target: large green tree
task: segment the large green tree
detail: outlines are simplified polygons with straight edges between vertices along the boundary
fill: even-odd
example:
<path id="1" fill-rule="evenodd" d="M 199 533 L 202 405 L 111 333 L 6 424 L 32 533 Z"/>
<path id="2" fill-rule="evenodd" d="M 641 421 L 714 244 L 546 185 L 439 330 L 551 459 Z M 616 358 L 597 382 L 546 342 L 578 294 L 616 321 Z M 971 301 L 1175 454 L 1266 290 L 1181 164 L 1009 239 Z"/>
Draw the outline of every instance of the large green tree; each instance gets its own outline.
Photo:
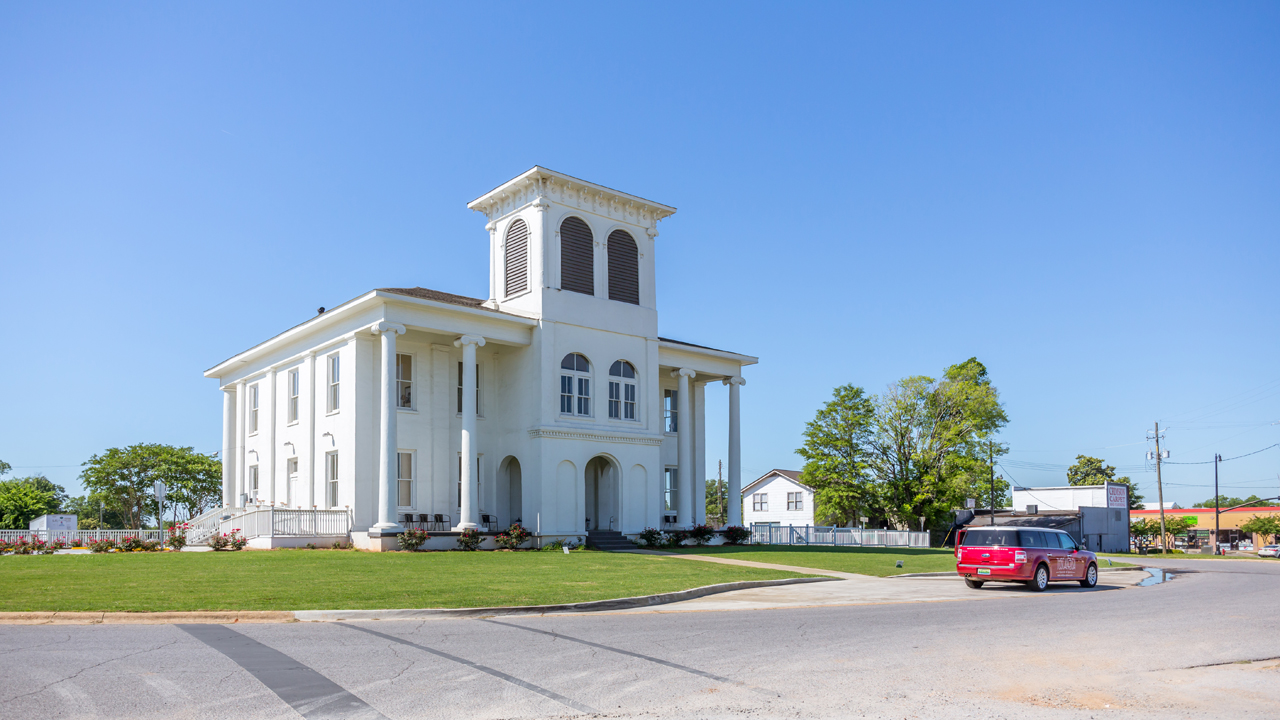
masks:
<path id="1" fill-rule="evenodd" d="M 863 388 L 845 384 L 833 390 L 833 396 L 805 426 L 803 447 L 796 451 L 805 460 L 800 481 L 815 490 L 815 523 L 845 525 L 855 521 L 861 512 L 875 514 L 877 494 L 868 471 L 868 455 L 875 422 L 875 405 Z"/>
<path id="2" fill-rule="evenodd" d="M 177 507 L 179 517 L 193 518 L 221 503 L 222 491 L 222 466 L 219 460 L 211 456 L 196 452 L 191 448 L 170 448 L 160 474 L 168 489 L 168 502 Z"/>
<path id="3" fill-rule="evenodd" d="M 1129 509 L 1143 509 L 1143 496 L 1137 493 L 1137 488 L 1128 476 L 1116 477 L 1116 467 L 1107 465 L 1102 459 L 1085 455 L 1077 455 L 1075 464 L 1068 468 L 1067 473 L 1068 484 L 1073 486 L 1096 485 L 1102 485 L 1108 482 L 1124 484 L 1129 486 Z"/>
<path id="4" fill-rule="evenodd" d="M 58 513 L 67 498 L 65 489 L 49 480 L 41 474 L 28 477 L 0 480 L 0 528 L 13 529 L 27 529 L 31 520 L 42 515 Z M 8 463 L 0 460 L 0 477 L 6 475 L 13 467 Z"/>
<path id="5" fill-rule="evenodd" d="M 1277 505 L 1277 503 L 1266 501 L 1255 494 L 1245 498 L 1231 497 L 1223 495 L 1218 496 L 1216 507 L 1225 508 L 1243 505 L 1259 507 L 1272 507 Z M 1193 508 L 1215 508 L 1215 499 L 1211 498 L 1205 501 L 1193 504 Z"/>
<path id="6" fill-rule="evenodd" d="M 1280 517 L 1272 516 L 1261 517 L 1255 515 L 1248 521 L 1241 525 L 1240 530 L 1246 533 L 1256 533 L 1262 536 L 1264 543 L 1267 537 L 1271 537 L 1274 542 L 1280 535 Z"/>
<path id="7" fill-rule="evenodd" d="M 107 503 L 108 508 L 118 513 L 130 528 L 139 529 L 149 518 L 157 518 L 158 511 L 154 496 L 154 482 L 163 481 L 168 489 L 169 500 L 181 507 L 191 517 L 216 504 L 221 491 L 220 484 L 221 466 L 219 461 L 188 448 L 158 444 L 138 444 L 122 448 L 111 448 L 85 462 L 81 477 L 82 485 L 95 497 Z"/>

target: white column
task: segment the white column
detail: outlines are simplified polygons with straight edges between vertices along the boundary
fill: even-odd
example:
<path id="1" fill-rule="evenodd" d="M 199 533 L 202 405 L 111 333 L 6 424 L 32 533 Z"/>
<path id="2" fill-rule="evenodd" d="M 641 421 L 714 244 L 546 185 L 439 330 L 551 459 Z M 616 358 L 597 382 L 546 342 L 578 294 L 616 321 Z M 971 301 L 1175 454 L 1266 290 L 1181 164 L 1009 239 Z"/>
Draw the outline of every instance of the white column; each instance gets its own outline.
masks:
<path id="1" fill-rule="evenodd" d="M 239 507 L 243 496 L 247 493 L 246 483 L 247 471 L 247 401 L 247 384 L 242 379 L 236 386 L 237 409 L 236 410 L 238 443 L 236 453 L 236 476 L 234 505 Z"/>
<path id="2" fill-rule="evenodd" d="M 236 450 L 237 446 L 236 433 L 237 424 L 236 417 L 236 394 L 234 389 L 229 386 L 224 389 L 224 402 L 223 409 L 224 417 L 222 450 L 220 454 L 222 462 L 223 507 L 233 507 L 235 502 L 235 492 Z"/>
<path id="3" fill-rule="evenodd" d="M 476 458 L 474 443 L 477 410 L 476 403 L 476 372 L 477 348 L 484 346 L 486 341 L 482 336 L 464 335 L 453 343 L 463 350 L 461 454 L 461 479 L 462 491 L 460 517 L 460 522 L 454 529 L 458 531 L 473 528 L 478 528 L 479 512 L 477 493 Z"/>
<path id="4" fill-rule="evenodd" d="M 307 507 L 314 510 L 317 504 L 316 487 L 316 451 L 317 441 L 315 436 L 316 424 L 315 420 L 316 398 L 316 352 L 313 350 L 308 353 L 307 366 L 308 387 L 307 396 L 307 407 L 308 417 L 307 434 L 308 496 Z"/>
<path id="5" fill-rule="evenodd" d="M 694 475 L 694 456 L 690 394 L 690 379 L 696 375 L 696 371 L 685 367 L 671 373 L 678 378 L 678 413 L 677 417 L 678 443 L 678 472 L 677 476 L 678 510 L 678 524 L 690 527 L 694 524 L 693 505 Z"/>
<path id="6" fill-rule="evenodd" d="M 267 468 L 267 480 L 269 484 L 269 502 L 274 506 L 276 499 L 276 466 L 278 461 L 276 443 L 277 383 L 278 369 L 272 368 L 268 375 L 268 389 L 267 402 L 269 406 L 268 416 L 270 424 L 268 435 Z"/>
<path id="7" fill-rule="evenodd" d="M 378 503 L 378 522 L 370 529 L 378 535 L 393 535 L 404 531 L 396 519 L 397 455 L 398 449 L 396 375 L 396 336 L 405 332 L 404 325 L 381 321 L 372 326 L 373 333 L 381 336 L 382 370 L 381 376 L 380 439 Z"/>
<path id="8" fill-rule="evenodd" d="M 694 443 L 694 462 L 693 467 L 694 475 L 693 498 L 694 522 L 699 525 L 706 524 L 706 479 L 705 396 L 706 382 L 692 382 L 693 395 L 691 399 L 694 419 L 694 424 L 692 428 Z"/>
<path id="9" fill-rule="evenodd" d="M 728 461 L 728 473 L 727 484 L 728 506 L 727 519 L 728 525 L 738 526 L 742 525 L 741 468 L 740 459 L 741 451 L 740 428 L 740 388 L 746 382 L 741 376 L 734 376 L 723 381 L 729 388 Z"/>

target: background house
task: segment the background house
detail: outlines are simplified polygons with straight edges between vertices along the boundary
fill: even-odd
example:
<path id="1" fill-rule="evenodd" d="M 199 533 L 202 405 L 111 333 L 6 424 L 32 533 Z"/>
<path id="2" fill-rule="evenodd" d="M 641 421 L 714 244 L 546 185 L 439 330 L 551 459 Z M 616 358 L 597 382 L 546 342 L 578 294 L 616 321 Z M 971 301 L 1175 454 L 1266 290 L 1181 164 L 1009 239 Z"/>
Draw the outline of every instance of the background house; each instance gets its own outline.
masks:
<path id="1" fill-rule="evenodd" d="M 814 490 L 799 482 L 800 471 L 773 469 L 743 489 L 742 496 L 744 525 L 748 527 L 754 523 L 803 526 L 814 525 Z"/>

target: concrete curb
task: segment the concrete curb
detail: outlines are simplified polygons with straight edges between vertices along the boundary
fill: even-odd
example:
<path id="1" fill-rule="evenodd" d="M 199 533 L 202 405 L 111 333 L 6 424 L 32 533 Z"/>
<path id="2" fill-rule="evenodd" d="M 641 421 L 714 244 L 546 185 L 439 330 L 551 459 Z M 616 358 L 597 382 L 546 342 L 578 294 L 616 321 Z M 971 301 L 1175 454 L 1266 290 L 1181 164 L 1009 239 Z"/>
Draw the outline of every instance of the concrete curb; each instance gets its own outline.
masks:
<path id="1" fill-rule="evenodd" d="M 615 611 L 647 607 L 683 601 L 738 590 L 794 584 L 832 581 L 838 579 L 829 577 L 816 577 L 753 581 L 743 581 L 705 586 L 682 591 L 643 596 L 568 604 L 474 608 L 297 611 L 289 614 L 297 621 L 324 622 L 348 620 L 391 620 L 433 618 L 492 616 Z"/>
<path id="2" fill-rule="evenodd" d="M 297 622 L 292 611 L 197 611 L 190 612 L 0 612 L 0 624 L 23 625 L 145 624 L 202 623 L 207 624 L 262 623 Z"/>
<path id="3" fill-rule="evenodd" d="M 951 572 L 917 573 L 901 574 L 889 576 L 886 578 L 919 578 L 942 577 L 952 577 L 960 579 L 960 575 L 953 571 Z M 1113 567 L 1099 568 L 1099 572 L 1117 572 L 1139 570 L 1145 569 L 1137 564 L 1129 567 Z"/>

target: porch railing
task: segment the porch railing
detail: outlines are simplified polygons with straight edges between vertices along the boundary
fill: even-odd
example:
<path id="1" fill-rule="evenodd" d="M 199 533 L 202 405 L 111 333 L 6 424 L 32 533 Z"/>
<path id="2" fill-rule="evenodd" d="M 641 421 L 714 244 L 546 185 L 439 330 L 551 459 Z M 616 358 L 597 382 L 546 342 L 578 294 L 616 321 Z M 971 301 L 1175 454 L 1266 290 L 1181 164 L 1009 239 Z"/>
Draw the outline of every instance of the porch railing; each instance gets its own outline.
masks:
<path id="1" fill-rule="evenodd" d="M 238 529 L 245 538 L 266 537 L 344 537 L 349 535 L 351 530 L 351 516 L 347 510 L 293 509 L 268 506 L 264 507 L 251 507 L 225 520 L 221 520 L 219 532 L 228 533 Z"/>
<path id="2" fill-rule="evenodd" d="M 797 545 L 820 545 L 858 547 L 886 547 L 927 548 L 931 546 L 929 532 L 816 526 L 786 526 L 766 524 L 752 524 L 752 544 Z"/>

